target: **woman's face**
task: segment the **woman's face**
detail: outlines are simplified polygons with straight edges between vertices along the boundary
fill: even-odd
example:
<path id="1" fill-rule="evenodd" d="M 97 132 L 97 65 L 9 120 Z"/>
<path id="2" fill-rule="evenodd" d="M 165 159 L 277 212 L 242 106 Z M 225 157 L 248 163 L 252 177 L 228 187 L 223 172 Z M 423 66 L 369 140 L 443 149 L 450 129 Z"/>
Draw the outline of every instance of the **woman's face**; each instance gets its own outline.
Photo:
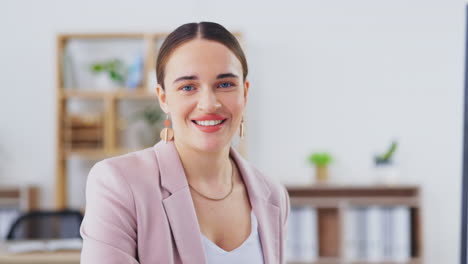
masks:
<path id="1" fill-rule="evenodd" d="M 163 110 L 170 115 L 175 139 L 179 146 L 190 147 L 200 151 L 217 152 L 229 145 L 240 124 L 247 99 L 249 83 L 243 79 L 242 65 L 235 55 L 225 46 L 217 42 L 201 39 L 194 39 L 175 49 L 170 56 L 165 68 L 165 77 L 164 81 L 165 91 L 158 84 L 157 91 L 160 104 Z"/>

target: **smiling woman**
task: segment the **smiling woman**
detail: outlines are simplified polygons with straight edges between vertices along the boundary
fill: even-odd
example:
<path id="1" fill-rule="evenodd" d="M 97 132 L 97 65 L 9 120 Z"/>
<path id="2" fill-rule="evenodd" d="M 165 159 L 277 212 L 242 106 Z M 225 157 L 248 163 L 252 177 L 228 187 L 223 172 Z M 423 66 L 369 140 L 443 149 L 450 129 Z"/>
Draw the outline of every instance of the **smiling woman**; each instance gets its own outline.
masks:
<path id="1" fill-rule="evenodd" d="M 249 83 L 246 79 L 242 64 L 238 58 L 228 47 L 216 41 L 200 38 L 193 39 L 177 46 L 170 46 L 173 39 L 168 37 L 168 41 L 161 48 L 161 54 L 171 54 L 169 58 L 158 60 L 157 66 L 160 83 L 156 89 L 162 109 L 167 113 L 171 114 L 174 133 L 174 137 L 181 138 L 175 142 L 179 151 L 183 145 L 188 146 L 193 150 L 213 153 L 222 151 L 226 152 L 230 142 L 242 121 L 243 113 L 247 99 Z M 216 127 L 197 126 L 195 120 L 225 121 L 221 124 L 216 124 Z M 246 58 L 241 54 L 240 58 Z M 166 64 L 161 66 L 162 61 Z M 180 43 L 179 38 L 176 43 Z M 204 124 L 209 126 L 209 122 Z"/>
<path id="2" fill-rule="evenodd" d="M 166 126 L 161 141 L 151 148 L 98 162 L 92 169 L 88 177 L 86 214 L 80 230 L 83 238 L 82 263 L 269 263 L 284 263 L 284 249 L 289 208 L 289 197 L 285 188 L 267 177 L 241 157 L 237 151 L 231 147 L 231 142 L 238 129 L 242 139 L 244 128 L 243 117 L 249 90 L 247 60 L 236 38 L 221 25 L 209 22 L 183 24 L 170 34 L 163 43 L 157 58 L 156 67 L 158 83 L 156 89 L 161 108 L 167 115 Z"/>

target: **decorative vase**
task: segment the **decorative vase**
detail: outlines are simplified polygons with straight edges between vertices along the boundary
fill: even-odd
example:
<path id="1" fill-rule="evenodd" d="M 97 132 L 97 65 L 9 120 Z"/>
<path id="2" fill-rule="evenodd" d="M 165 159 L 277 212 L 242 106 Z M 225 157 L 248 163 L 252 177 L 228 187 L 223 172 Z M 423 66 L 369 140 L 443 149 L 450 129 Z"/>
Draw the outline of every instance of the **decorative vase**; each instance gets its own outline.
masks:
<path id="1" fill-rule="evenodd" d="M 326 166 L 315 166 L 316 170 L 316 181 L 319 183 L 323 183 L 328 181 L 328 167 Z"/>

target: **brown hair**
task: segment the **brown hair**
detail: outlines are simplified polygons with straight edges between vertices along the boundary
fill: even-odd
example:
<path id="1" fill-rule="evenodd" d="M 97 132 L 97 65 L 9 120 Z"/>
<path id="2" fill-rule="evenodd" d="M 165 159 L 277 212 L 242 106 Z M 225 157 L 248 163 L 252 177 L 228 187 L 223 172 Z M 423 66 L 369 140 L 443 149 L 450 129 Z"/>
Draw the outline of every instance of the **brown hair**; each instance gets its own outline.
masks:
<path id="1" fill-rule="evenodd" d="M 247 78 L 248 68 L 246 58 L 244 53 L 239 43 L 234 35 L 221 25 L 213 22 L 202 22 L 198 23 L 188 23 L 180 26 L 168 35 L 162 44 L 157 57 L 156 64 L 156 74 L 158 83 L 164 88 L 165 67 L 171 54 L 176 48 L 185 43 L 196 38 L 204 39 L 219 42 L 231 50 L 241 63 L 243 70 L 243 80 Z"/>

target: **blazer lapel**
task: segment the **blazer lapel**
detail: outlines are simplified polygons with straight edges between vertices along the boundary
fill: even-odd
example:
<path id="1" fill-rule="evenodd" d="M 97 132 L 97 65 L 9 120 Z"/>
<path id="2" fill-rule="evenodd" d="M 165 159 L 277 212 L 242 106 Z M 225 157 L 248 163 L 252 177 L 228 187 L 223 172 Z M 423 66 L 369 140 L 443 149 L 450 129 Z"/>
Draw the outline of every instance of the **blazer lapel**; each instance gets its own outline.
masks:
<path id="1" fill-rule="evenodd" d="M 271 192 L 267 184 L 264 179 L 258 176 L 247 161 L 243 159 L 239 153 L 235 149 L 231 147 L 230 153 L 237 165 L 242 176 L 247 189 L 252 208 L 258 220 L 258 230 L 261 242 L 264 259 L 265 263 L 280 263 L 280 235 L 281 229 L 280 208 L 270 202 L 269 197 Z"/>
<path id="2" fill-rule="evenodd" d="M 169 191 L 170 195 L 163 199 L 163 203 L 180 257 L 183 263 L 206 263 L 206 257 L 204 253 L 203 243 L 195 209 L 184 170 L 180 158 L 173 142 L 165 143 L 161 141 L 154 146 L 154 148 L 159 165 L 161 181 L 161 185 Z M 280 215 L 280 208 L 270 202 L 269 197 L 271 192 L 265 180 L 257 175 L 250 165 L 241 156 L 232 146 L 230 149 L 230 155 L 234 159 L 246 186 L 252 208 L 258 220 L 258 229 L 265 263 L 279 263 L 281 222 Z"/>
<path id="3" fill-rule="evenodd" d="M 204 252 L 203 244 L 195 209 L 183 167 L 176 149 L 173 142 L 163 143 L 161 140 L 154 148 L 159 165 L 161 181 L 161 185 L 170 192 L 169 196 L 163 199 L 163 205 L 167 215 L 172 232 L 182 263 L 206 263 L 206 258 Z"/>

